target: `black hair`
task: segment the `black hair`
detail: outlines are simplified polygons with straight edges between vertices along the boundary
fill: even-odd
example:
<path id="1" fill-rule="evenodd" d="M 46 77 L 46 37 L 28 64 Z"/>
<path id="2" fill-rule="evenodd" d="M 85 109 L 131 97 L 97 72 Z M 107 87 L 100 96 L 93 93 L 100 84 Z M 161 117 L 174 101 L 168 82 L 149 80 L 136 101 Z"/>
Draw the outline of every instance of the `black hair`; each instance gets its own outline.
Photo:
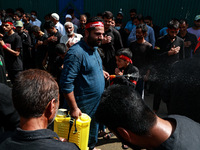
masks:
<path id="1" fill-rule="evenodd" d="M 35 13 L 35 16 L 37 16 L 37 11 L 33 10 L 32 9 L 31 13 Z"/>
<path id="2" fill-rule="evenodd" d="M 152 21 L 152 17 L 151 16 L 147 16 L 143 19 L 145 20 L 149 20 Z"/>
<path id="3" fill-rule="evenodd" d="M 148 107 L 142 99 L 140 95 L 135 91 L 133 87 L 125 85 L 111 85 L 113 86 L 108 87 L 106 91 L 104 92 L 102 96 L 101 101 L 97 109 L 95 116 L 98 122 L 99 122 L 106 125 L 107 127 L 115 132 L 117 132 L 116 128 L 121 127 L 127 129 L 138 135 L 146 135 L 148 134 L 150 129 L 155 125 L 156 121 L 156 116 L 154 112 Z"/>
<path id="4" fill-rule="evenodd" d="M 142 14 L 137 14 L 134 18 L 139 20 L 140 21 L 144 21 L 144 18 Z"/>
<path id="5" fill-rule="evenodd" d="M 136 29 L 142 28 L 141 29 L 143 33 L 147 33 L 148 29 L 146 25 L 144 24 L 140 24 L 136 26 Z"/>
<path id="6" fill-rule="evenodd" d="M 20 18 L 22 17 L 22 13 L 17 11 L 13 14 L 16 15 Z"/>
<path id="7" fill-rule="evenodd" d="M 46 21 L 44 24 L 44 29 L 51 29 L 56 26 L 54 24 L 52 21 Z"/>
<path id="8" fill-rule="evenodd" d="M 133 9 L 130 10 L 130 13 L 134 12 L 137 13 L 137 10 L 133 8 Z"/>
<path id="9" fill-rule="evenodd" d="M 93 17 L 88 19 L 86 24 L 90 23 L 91 22 L 98 22 L 96 21 L 100 22 L 104 22 L 103 21 L 100 17 Z M 90 31 L 95 29 L 95 27 L 90 28 L 86 29 L 87 30 L 90 32 Z"/>
<path id="10" fill-rule="evenodd" d="M 132 59 L 132 53 L 130 49 L 128 48 L 122 48 L 118 50 L 117 50 L 115 54 L 117 56 L 123 55 L 128 57 L 128 58 Z"/>
<path id="11" fill-rule="evenodd" d="M 56 45 L 55 48 L 55 52 L 61 55 L 66 53 L 67 52 L 67 48 L 65 44 L 64 43 L 60 43 Z"/>
<path id="12" fill-rule="evenodd" d="M 2 17 L 2 22 L 13 22 L 13 21 L 12 17 L 8 16 L 7 16 L 3 18 Z"/>
<path id="13" fill-rule="evenodd" d="M 15 10 L 20 12 L 20 13 L 24 14 L 24 9 L 22 8 L 18 8 Z"/>
<path id="14" fill-rule="evenodd" d="M 167 24 L 168 29 L 178 29 L 179 27 L 179 21 L 177 19 L 173 19 L 169 21 L 168 26 Z"/>
<path id="15" fill-rule="evenodd" d="M 105 11 L 102 16 L 103 18 L 112 19 L 113 19 L 113 15 L 112 12 L 108 11 Z"/>
<path id="16" fill-rule="evenodd" d="M 41 116 L 44 112 L 49 102 L 53 99 L 57 100 L 58 102 L 59 89 L 57 83 L 51 75 L 47 72 L 42 70 L 36 69 L 30 69 L 19 73 L 13 85 L 12 94 L 13 102 L 16 109 L 21 117 L 28 118 L 34 117 L 36 118 Z"/>
<path id="17" fill-rule="evenodd" d="M 187 20 L 186 19 L 182 19 L 178 22 L 181 24 L 186 23 L 184 24 L 188 24 Z"/>
<path id="18" fill-rule="evenodd" d="M 33 26 L 32 26 L 31 30 L 32 32 L 39 33 L 39 31 L 41 31 L 40 27 L 39 27 L 35 25 Z"/>

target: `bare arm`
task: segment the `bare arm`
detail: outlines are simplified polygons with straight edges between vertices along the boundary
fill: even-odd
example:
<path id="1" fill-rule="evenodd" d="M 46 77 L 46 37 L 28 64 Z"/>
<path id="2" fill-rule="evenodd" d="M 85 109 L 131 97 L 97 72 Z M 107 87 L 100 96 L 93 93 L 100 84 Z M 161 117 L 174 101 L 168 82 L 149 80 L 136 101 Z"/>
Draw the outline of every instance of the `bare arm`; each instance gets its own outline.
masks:
<path id="1" fill-rule="evenodd" d="M 13 55 L 15 56 L 19 56 L 20 54 L 20 48 L 16 48 L 16 51 L 12 50 L 10 47 L 6 46 L 3 40 L 0 40 L 0 44 L 3 48 L 3 49 L 7 51 Z"/>
<path id="2" fill-rule="evenodd" d="M 80 109 L 78 107 L 74 96 L 74 92 L 73 91 L 69 93 L 68 94 L 64 93 L 64 96 L 67 101 L 68 105 L 70 108 L 70 113 L 71 117 L 76 118 L 74 119 L 78 119 L 78 117 L 81 116 L 81 112 L 82 113 Z"/>

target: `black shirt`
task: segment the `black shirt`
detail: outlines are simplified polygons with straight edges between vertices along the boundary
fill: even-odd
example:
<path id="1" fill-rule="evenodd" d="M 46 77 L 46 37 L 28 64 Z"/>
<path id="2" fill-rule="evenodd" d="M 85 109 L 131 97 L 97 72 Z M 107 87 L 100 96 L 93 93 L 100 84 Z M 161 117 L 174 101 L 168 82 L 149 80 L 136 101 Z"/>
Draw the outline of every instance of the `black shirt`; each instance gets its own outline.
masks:
<path id="1" fill-rule="evenodd" d="M 20 54 L 19 56 L 15 56 L 11 54 L 11 53 L 6 50 L 4 50 L 5 61 L 6 65 L 6 69 L 9 70 L 23 70 L 22 55 L 20 50 Z M 17 48 L 22 48 L 22 42 L 20 36 L 16 33 L 13 34 L 9 36 L 6 33 L 3 38 L 4 43 L 8 46 L 13 50 L 16 51 Z"/>
<path id="2" fill-rule="evenodd" d="M 179 32 L 178 36 L 183 39 L 185 44 L 184 45 L 185 54 L 185 58 L 191 58 L 192 56 L 192 54 L 195 48 L 197 43 L 197 39 L 195 35 L 188 32 L 186 34 L 184 37 L 181 37 L 180 32 Z M 191 42 L 191 45 L 186 44 L 189 42 Z"/>
<path id="3" fill-rule="evenodd" d="M 15 133 L 12 137 L 8 138 L 0 144 L 0 149 L 3 150 L 79 150 L 79 148 L 73 143 L 66 142 L 62 142 L 57 139 L 59 139 L 58 135 L 54 132 L 48 129 L 43 129 L 39 130 L 29 131 L 22 130 L 18 128 Z"/>
<path id="4" fill-rule="evenodd" d="M 152 46 L 149 42 L 145 41 L 145 42 L 141 44 L 136 41 L 135 41 L 130 44 L 130 50 L 131 50 L 133 55 L 132 57 L 133 65 L 137 67 L 139 69 L 140 73 L 140 74 L 145 75 L 147 70 L 148 70 L 150 65 L 152 61 L 153 54 L 153 50 Z"/>
<path id="5" fill-rule="evenodd" d="M 105 30 L 105 35 L 110 36 L 112 37 L 111 42 L 106 44 L 102 44 L 101 47 L 103 49 L 105 56 L 105 58 L 103 60 L 103 64 L 107 72 L 111 73 L 109 74 L 114 74 L 114 71 L 116 67 L 115 58 L 115 52 L 120 49 L 124 47 L 123 46 L 121 36 L 119 32 L 115 29 L 112 27 L 110 27 L 110 29 L 106 31 Z"/>

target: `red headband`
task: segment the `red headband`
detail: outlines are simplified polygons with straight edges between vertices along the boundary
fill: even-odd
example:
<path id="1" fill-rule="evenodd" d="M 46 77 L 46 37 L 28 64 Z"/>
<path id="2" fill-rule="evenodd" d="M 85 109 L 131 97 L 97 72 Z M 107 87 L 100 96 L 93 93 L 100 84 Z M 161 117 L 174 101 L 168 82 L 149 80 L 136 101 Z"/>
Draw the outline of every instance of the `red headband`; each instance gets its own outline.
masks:
<path id="1" fill-rule="evenodd" d="M 87 24 L 86 23 L 85 29 L 87 29 L 93 27 L 104 27 L 104 26 L 103 22 L 98 21 L 96 22 L 91 22 Z"/>
<path id="2" fill-rule="evenodd" d="M 120 55 L 119 58 L 127 61 L 131 63 L 132 65 L 132 60 L 128 57 L 124 55 Z"/>
<path id="3" fill-rule="evenodd" d="M 3 22 L 3 23 L 7 24 L 5 23 L 12 25 L 14 24 L 11 22 Z"/>

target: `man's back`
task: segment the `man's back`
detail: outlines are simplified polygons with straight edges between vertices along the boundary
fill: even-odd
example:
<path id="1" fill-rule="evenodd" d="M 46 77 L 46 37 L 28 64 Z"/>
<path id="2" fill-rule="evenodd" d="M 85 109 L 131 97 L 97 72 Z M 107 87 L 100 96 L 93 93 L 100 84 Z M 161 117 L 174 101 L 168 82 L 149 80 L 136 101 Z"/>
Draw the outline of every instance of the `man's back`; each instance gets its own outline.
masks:
<path id="1" fill-rule="evenodd" d="M 46 129 L 36 130 L 32 131 L 28 131 L 22 130 L 18 128 L 13 136 L 5 140 L 5 141 L 0 144 L 0 149 L 3 150 L 37 150 L 35 149 L 44 150 L 53 150 L 57 149 L 62 150 L 79 150 L 79 149 L 75 144 L 67 142 L 62 142 L 57 139 L 59 139 L 57 134 L 54 132 L 50 130 Z"/>

